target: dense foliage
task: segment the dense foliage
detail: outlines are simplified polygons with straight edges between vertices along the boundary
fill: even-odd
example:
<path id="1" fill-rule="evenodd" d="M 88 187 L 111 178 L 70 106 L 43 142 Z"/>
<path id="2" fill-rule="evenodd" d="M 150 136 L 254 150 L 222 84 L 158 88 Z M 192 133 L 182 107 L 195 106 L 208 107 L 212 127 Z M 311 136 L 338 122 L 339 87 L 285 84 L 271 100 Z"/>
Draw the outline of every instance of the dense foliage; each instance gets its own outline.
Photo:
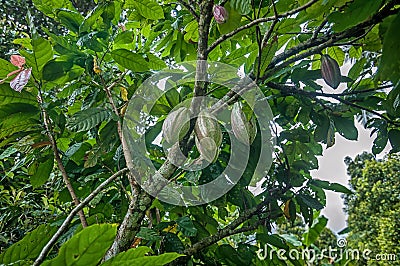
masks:
<path id="1" fill-rule="evenodd" d="M 348 168 L 348 172 L 351 177 L 350 182 L 351 186 L 355 193 L 351 195 L 346 196 L 346 208 L 348 215 L 348 226 L 350 231 L 348 236 L 349 244 L 352 248 L 356 248 L 360 250 L 369 249 L 375 254 L 391 254 L 400 255 L 400 251 L 399 247 L 400 241 L 398 212 L 400 205 L 400 160 L 399 156 L 392 156 L 382 161 L 377 161 L 372 155 L 364 153 L 358 156 L 353 160 L 347 159 Z M 360 261 L 358 265 L 389 265 L 387 264 L 396 265 L 397 261 L 384 261 L 372 262 Z"/>
<path id="2" fill-rule="evenodd" d="M 2 247 L 7 247 L 25 235 L 21 242 L 13 245 L 0 255 L 0 263 L 55 264 L 64 261 L 96 266 L 104 257 L 104 264 L 119 263 L 161 265 L 173 261 L 177 264 L 236 265 L 278 265 L 282 263 L 305 264 L 303 259 L 284 260 L 275 255 L 271 260 L 259 260 L 256 252 L 265 246 L 287 250 L 296 248 L 296 242 L 273 233 L 273 225 L 301 218 L 319 234 L 326 224 L 325 218 L 314 215 L 326 204 L 324 189 L 350 194 L 348 189 L 338 184 L 312 179 L 309 171 L 318 168 L 317 156 L 322 155 L 323 148 L 335 145 L 335 132 L 350 140 L 357 140 L 358 133 L 354 123 L 358 119 L 376 134 L 372 153 L 380 153 L 389 141 L 393 152 L 400 151 L 400 61 L 398 28 L 400 24 L 399 1 L 331 0 L 327 1 L 249 0 L 211 1 L 101 0 L 89 11 L 68 0 L 33 0 L 34 7 L 27 12 L 28 34 L 22 38 L 16 33 L 6 39 L 16 37 L 14 43 L 19 45 L 18 53 L 27 61 L 20 66 L 7 55 L 18 51 L 3 51 L 0 64 L 0 129 L 1 217 Z M 244 72 L 261 90 L 257 103 L 268 103 L 272 112 L 272 132 L 276 139 L 269 172 L 257 173 L 257 163 L 263 159 L 260 124 L 267 121 L 257 121 L 259 129 L 249 153 L 242 178 L 231 190 L 217 200 L 198 206 L 175 206 L 158 200 L 138 186 L 138 182 L 152 178 L 134 170 L 142 163 L 134 149 L 129 149 L 132 140 L 122 133 L 128 117 L 139 120 L 145 111 L 149 114 L 143 138 L 147 150 L 146 157 L 158 171 L 157 175 L 181 185 L 209 183 L 217 178 L 227 165 L 232 154 L 230 124 L 224 125 L 216 156 L 210 165 L 196 172 L 177 169 L 171 161 L 177 151 L 172 149 L 169 156 L 160 142 L 162 123 L 170 112 L 182 102 L 206 95 L 226 104 L 229 111 L 235 102 L 241 103 L 249 119 L 252 115 L 244 100 L 228 87 L 195 80 L 184 85 L 178 85 L 159 97 L 153 107 L 136 114 L 128 103 L 131 97 L 155 97 L 144 93 L 138 96 L 136 92 L 148 77 L 167 67 L 172 69 L 182 62 L 190 69 L 190 60 L 205 60 L 224 63 Z M 351 66 L 348 75 L 332 76 L 321 72 L 321 54 L 328 55 L 342 67 L 347 61 Z M 194 119 L 180 143 L 183 153 L 195 164 L 200 151 L 196 147 L 193 135 Z M 253 176 L 262 178 L 262 193 L 255 197 L 249 190 Z M 213 7 L 216 3 L 224 6 L 228 16 L 213 20 Z M 335 78 L 333 84 L 340 83 L 338 90 L 329 89 L 321 80 L 327 77 Z M 17 14 L 15 21 L 22 21 L 23 12 L 10 6 L 6 14 Z M 60 29 L 37 21 L 39 12 Z M 312 237 L 300 245 L 310 246 Z M 156 190 L 161 184 L 153 182 Z"/>

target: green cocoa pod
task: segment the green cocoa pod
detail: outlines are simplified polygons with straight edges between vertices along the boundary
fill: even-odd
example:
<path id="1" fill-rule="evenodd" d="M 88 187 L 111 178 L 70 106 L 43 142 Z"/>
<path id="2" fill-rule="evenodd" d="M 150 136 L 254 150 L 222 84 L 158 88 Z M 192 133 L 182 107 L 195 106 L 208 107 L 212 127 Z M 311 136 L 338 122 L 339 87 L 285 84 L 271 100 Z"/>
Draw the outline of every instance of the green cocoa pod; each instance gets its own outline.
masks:
<path id="1" fill-rule="evenodd" d="M 339 66 L 337 62 L 332 58 L 328 55 L 322 55 L 321 60 L 321 71 L 322 77 L 327 84 L 334 89 L 336 89 L 339 85 L 341 81 L 341 74 Z"/>
<path id="2" fill-rule="evenodd" d="M 246 117 L 245 113 L 243 112 L 239 103 L 235 103 L 232 110 L 231 115 L 231 124 L 233 133 L 238 140 L 244 144 L 249 145 L 251 145 L 255 138 L 257 133 L 257 129 L 254 117 L 252 117 L 249 121 Z"/>
<path id="3" fill-rule="evenodd" d="M 195 137 L 196 146 L 202 157 L 209 162 L 214 162 L 218 157 L 219 151 L 219 147 L 222 142 L 222 132 L 216 118 L 207 112 L 203 112 L 199 114 L 196 122 L 195 129 L 196 139 Z"/>
<path id="4" fill-rule="evenodd" d="M 181 140 L 186 135 L 190 128 L 190 111 L 185 107 L 180 107 L 180 108 L 170 113 L 164 121 L 162 128 L 164 138 L 168 143 L 173 144 Z"/>

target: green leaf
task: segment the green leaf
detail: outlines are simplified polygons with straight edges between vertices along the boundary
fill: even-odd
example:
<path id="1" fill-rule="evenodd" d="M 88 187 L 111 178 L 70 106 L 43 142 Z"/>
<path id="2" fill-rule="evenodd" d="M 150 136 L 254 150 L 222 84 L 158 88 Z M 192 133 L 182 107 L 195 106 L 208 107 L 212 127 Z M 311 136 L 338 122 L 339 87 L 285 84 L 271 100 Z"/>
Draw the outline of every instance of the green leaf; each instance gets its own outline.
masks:
<path id="1" fill-rule="evenodd" d="M 312 179 L 308 182 L 312 185 L 314 185 L 321 188 L 337 192 L 348 194 L 352 194 L 352 193 L 349 189 L 342 185 L 337 183 L 330 183 L 330 182 L 317 179 Z"/>
<path id="2" fill-rule="evenodd" d="M 9 62 L 1 58 L 0 59 L 0 79 L 2 79 L 6 78 L 7 74 L 8 74 L 13 71 L 18 69 L 19 68 L 13 65 Z"/>
<path id="3" fill-rule="evenodd" d="M 285 240 L 278 235 L 276 234 L 266 235 L 268 234 L 256 234 L 256 239 L 262 242 L 262 243 L 266 243 L 271 244 L 271 245 L 280 249 L 288 250 L 289 248 L 289 247 L 285 242 Z"/>
<path id="4" fill-rule="evenodd" d="M 89 32 L 91 27 L 93 26 L 105 10 L 106 4 L 99 4 L 101 5 L 97 5 L 93 10 L 91 10 L 85 18 L 80 26 L 79 31 L 80 33 Z"/>
<path id="5" fill-rule="evenodd" d="M 296 196 L 296 198 L 300 198 L 307 206 L 314 209 L 319 210 L 323 209 L 324 206 L 315 198 L 314 198 L 309 195 L 304 194 L 300 194 Z"/>
<path id="6" fill-rule="evenodd" d="M 400 83 L 398 83 L 389 93 L 384 104 L 385 107 L 389 115 L 395 118 L 398 117 L 400 117 Z"/>
<path id="7" fill-rule="evenodd" d="M 154 241 L 161 240 L 162 238 L 157 232 L 156 230 L 149 228 L 145 227 L 141 227 L 139 232 L 135 236 L 141 238 L 145 240 Z"/>
<path id="8" fill-rule="evenodd" d="M 57 9 L 61 9 L 63 8 L 71 10 L 75 10 L 70 0 L 33 0 L 33 3 L 36 8 L 41 11 L 48 16 L 52 18 L 55 18 L 55 12 Z"/>
<path id="9" fill-rule="evenodd" d="M 64 26 L 73 32 L 77 33 L 79 32 L 79 28 L 84 19 L 82 15 L 79 12 L 73 11 L 66 9 L 59 9 L 56 13 L 57 17 Z"/>
<path id="10" fill-rule="evenodd" d="M 400 150 L 400 130 L 396 129 L 391 129 L 390 131 L 389 129 L 388 136 L 389 140 L 392 147 L 393 152 L 399 152 Z"/>
<path id="11" fill-rule="evenodd" d="M 32 184 L 33 188 L 36 188 L 41 186 L 46 183 L 47 179 L 48 180 L 53 169 L 54 163 L 54 158 L 53 156 L 49 156 L 49 158 L 44 162 L 40 163 L 35 173 L 30 179 L 30 183 Z"/>
<path id="12" fill-rule="evenodd" d="M 393 20 L 385 34 L 383 42 L 382 56 L 380 62 L 378 69 L 378 77 L 382 80 L 390 80 L 395 84 L 400 78 L 400 52 L 399 54 L 400 46 L 400 35 L 398 34 L 398 30 L 400 27 L 400 14 L 399 12 L 394 20 Z"/>
<path id="13" fill-rule="evenodd" d="M 234 9 L 238 11 L 241 15 L 245 15 L 251 12 L 251 0 L 231 0 L 230 2 L 230 6 Z"/>
<path id="14" fill-rule="evenodd" d="M 105 224 L 97 224 L 85 228 L 61 246 L 57 257 L 51 260 L 46 261 L 42 264 L 43 266 L 52 265 L 56 266 L 59 265 L 76 265 L 74 266 L 83 265 L 88 266 L 92 265 L 95 266 L 100 262 L 106 252 L 111 245 L 116 235 L 117 225 Z"/>
<path id="15" fill-rule="evenodd" d="M 43 79 L 49 81 L 53 81 L 59 78 L 64 76 L 68 70 L 70 70 L 73 66 L 71 62 L 63 61 L 50 61 L 43 67 L 43 71 L 42 73 Z"/>
<path id="16" fill-rule="evenodd" d="M 378 0 L 374 1 L 368 1 L 368 4 L 365 3 L 365 0 L 355 0 L 349 4 L 344 10 L 344 12 L 337 11 L 332 13 L 328 16 L 328 21 L 334 23 L 332 29 L 336 32 L 342 31 L 346 29 L 356 25 L 361 22 L 367 19 L 377 11 L 380 7 L 382 1 Z"/>
<path id="17" fill-rule="evenodd" d="M 374 141 L 373 144 L 372 151 L 374 155 L 378 154 L 382 152 L 386 146 L 388 141 L 388 134 L 387 130 L 378 130 L 377 132 L 377 136 Z"/>
<path id="18" fill-rule="evenodd" d="M 171 262 L 177 258 L 185 255 L 182 254 L 174 253 L 166 253 L 156 256 L 146 256 L 144 255 L 152 251 L 150 248 L 142 246 L 123 252 L 119 253 L 118 255 L 103 263 L 102 266 L 113 266 L 111 265 L 126 266 L 136 265 L 145 266 L 160 266 L 165 265 Z"/>
<path id="19" fill-rule="evenodd" d="M 25 57 L 27 66 L 32 67 L 32 73 L 35 78 L 38 79 L 41 77 L 41 71 L 43 67 L 47 62 L 53 58 L 53 50 L 51 46 L 50 42 L 42 37 L 38 37 L 40 38 L 34 39 L 31 41 L 33 49 L 32 53 L 22 50 L 20 51 L 21 55 Z"/>
<path id="20" fill-rule="evenodd" d="M 232 9 L 231 5 L 228 4 L 224 6 L 227 11 L 229 15 L 229 16 L 225 23 L 217 25 L 219 30 L 221 34 L 225 34 L 230 32 L 236 29 L 240 26 L 240 22 L 242 17 L 240 13 L 233 8 Z"/>
<path id="21" fill-rule="evenodd" d="M 126 7 L 131 8 L 133 7 L 138 11 L 140 15 L 148 19 L 154 20 L 163 19 L 164 17 L 164 13 L 162 8 L 156 1 L 152 0 L 128 0 L 124 3 Z"/>
<path id="22" fill-rule="evenodd" d="M 346 118 L 338 116 L 332 116 L 334 123 L 337 132 L 344 137 L 349 140 L 357 140 L 358 138 L 358 133 L 357 129 L 354 124 L 353 117 L 349 118 Z"/>
<path id="23" fill-rule="evenodd" d="M 100 108 L 88 108 L 90 109 L 83 110 L 78 112 L 74 114 L 70 121 L 68 122 L 67 126 L 70 130 L 79 132 L 80 131 L 86 131 L 95 127 L 99 124 L 104 121 L 107 121 L 111 116 L 110 112 L 108 110 Z"/>
<path id="24" fill-rule="evenodd" d="M 44 224 L 39 226 L 31 232 L 27 233 L 25 237 L 21 240 L 9 247 L 5 252 L 0 255 L 0 264 L 5 265 L 11 264 L 23 260 L 32 260 L 36 258 L 40 253 L 42 249 L 47 243 L 53 235 L 57 229 L 56 227 L 52 227 L 49 225 Z"/>
<path id="25" fill-rule="evenodd" d="M 24 91 L 20 93 L 13 90 L 9 85 L 10 84 L 0 84 L 0 106 L 12 103 L 25 103 L 33 105 L 38 105 L 36 97 L 32 94 L 26 91 Z"/>
<path id="26" fill-rule="evenodd" d="M 185 236 L 192 237 L 196 235 L 197 234 L 197 230 L 192 222 L 189 217 L 185 216 L 180 218 L 177 220 L 178 227 L 178 230 L 182 232 Z"/>
<path id="27" fill-rule="evenodd" d="M 167 66 L 165 62 L 156 56 L 152 54 L 148 53 L 147 56 L 148 60 L 149 60 L 148 64 L 150 69 L 155 70 L 160 70 L 166 68 Z"/>
<path id="28" fill-rule="evenodd" d="M 307 247 L 314 243 L 317 240 L 321 233 L 323 231 L 327 224 L 328 220 L 326 217 L 322 216 L 317 219 L 317 220 L 308 231 L 303 234 L 303 242 Z"/>
<path id="29" fill-rule="evenodd" d="M 112 58 L 119 64 L 122 66 L 135 72 L 141 72 L 148 71 L 149 69 L 149 63 L 140 55 L 132 52 L 126 49 L 116 49 L 118 50 L 113 50 L 111 53 Z"/>

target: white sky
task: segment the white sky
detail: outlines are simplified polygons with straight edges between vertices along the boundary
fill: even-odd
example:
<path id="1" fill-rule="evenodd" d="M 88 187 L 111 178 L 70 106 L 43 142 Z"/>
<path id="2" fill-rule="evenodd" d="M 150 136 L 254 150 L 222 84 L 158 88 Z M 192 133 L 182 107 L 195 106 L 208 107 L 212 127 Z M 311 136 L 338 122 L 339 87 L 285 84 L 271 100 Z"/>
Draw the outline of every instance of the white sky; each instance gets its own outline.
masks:
<path id="1" fill-rule="evenodd" d="M 311 172 L 313 177 L 331 182 L 339 183 L 348 187 L 349 176 L 347 175 L 346 166 L 343 159 L 347 156 L 353 158 L 364 151 L 371 152 L 374 139 L 375 139 L 375 134 L 370 138 L 370 132 L 366 130 L 360 124 L 356 124 L 359 134 L 358 141 L 351 141 L 347 140 L 336 133 L 336 142 L 334 146 L 327 149 L 324 149 L 323 154 L 319 159 L 319 169 Z M 326 191 L 327 202 L 326 206 L 322 212 L 322 214 L 329 218 L 327 226 L 335 232 L 339 232 L 346 227 L 346 216 L 343 210 L 344 206 L 344 202 L 341 197 L 341 193 Z M 378 157 L 380 158 L 387 154 L 390 149 L 390 144 L 388 144 L 386 148 Z"/>

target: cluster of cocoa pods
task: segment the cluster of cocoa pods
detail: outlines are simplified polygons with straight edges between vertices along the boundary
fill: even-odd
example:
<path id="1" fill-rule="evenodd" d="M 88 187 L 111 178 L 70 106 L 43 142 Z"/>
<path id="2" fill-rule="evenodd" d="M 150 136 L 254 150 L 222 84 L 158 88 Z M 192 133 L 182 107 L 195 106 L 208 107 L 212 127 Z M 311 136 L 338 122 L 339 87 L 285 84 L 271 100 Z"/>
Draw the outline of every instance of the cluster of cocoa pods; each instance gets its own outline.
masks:
<path id="1" fill-rule="evenodd" d="M 223 138 L 221 129 L 218 121 L 216 117 L 207 111 L 201 111 L 197 117 L 196 123 L 194 128 L 195 136 L 195 144 L 202 158 L 209 162 L 215 162 L 219 154 L 219 149 Z M 181 141 L 188 132 L 190 128 L 190 110 L 185 107 L 181 107 L 170 113 L 164 121 L 162 128 L 164 140 L 171 144 Z M 241 107 L 240 103 L 235 103 L 231 112 L 231 123 L 232 131 L 236 139 L 242 143 L 250 146 L 256 137 L 257 129 L 255 120 L 253 115 L 248 119 Z"/>
<path id="2" fill-rule="evenodd" d="M 334 89 L 336 89 L 339 85 L 341 81 L 341 74 L 339 66 L 336 60 L 335 60 L 328 55 L 324 54 L 321 57 L 321 71 L 322 77 L 327 84 Z"/>

